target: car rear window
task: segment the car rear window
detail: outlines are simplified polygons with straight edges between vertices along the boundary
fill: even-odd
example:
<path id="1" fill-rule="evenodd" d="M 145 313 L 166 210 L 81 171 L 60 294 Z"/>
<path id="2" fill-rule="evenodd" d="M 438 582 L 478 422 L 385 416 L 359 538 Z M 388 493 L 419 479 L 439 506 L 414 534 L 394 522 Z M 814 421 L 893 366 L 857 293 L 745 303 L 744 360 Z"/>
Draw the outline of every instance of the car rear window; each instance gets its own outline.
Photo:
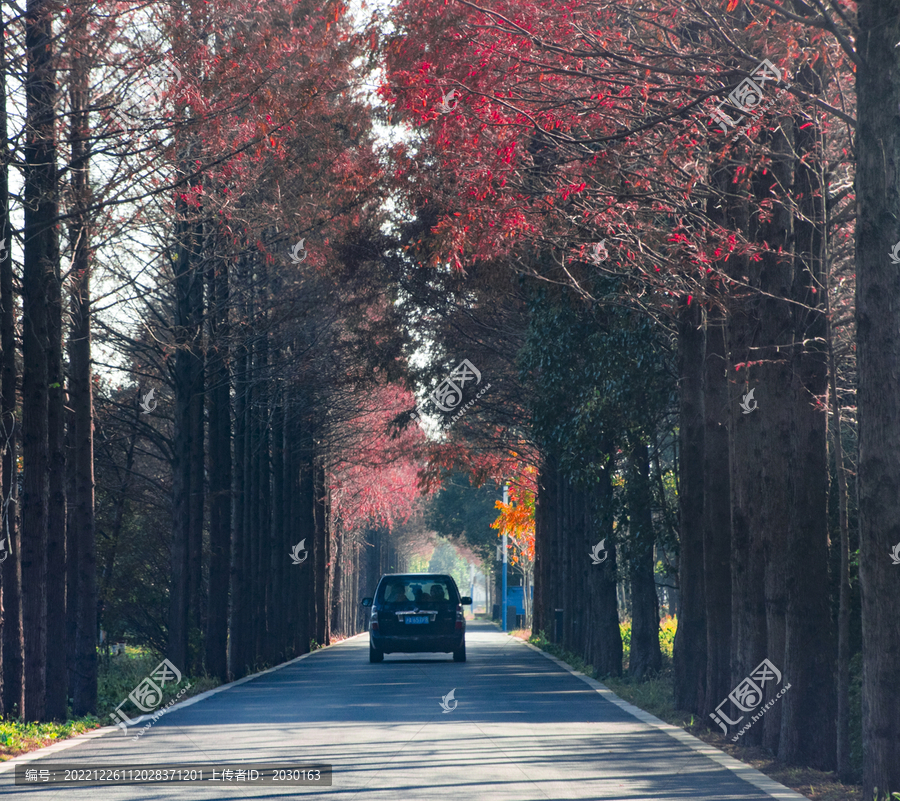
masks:
<path id="1" fill-rule="evenodd" d="M 431 602 L 458 602 L 457 595 L 455 589 L 449 580 L 439 577 L 421 578 L 413 578 L 393 579 L 385 581 L 379 589 L 378 602 L 389 604 L 404 604 L 412 602 L 421 604 Z"/>

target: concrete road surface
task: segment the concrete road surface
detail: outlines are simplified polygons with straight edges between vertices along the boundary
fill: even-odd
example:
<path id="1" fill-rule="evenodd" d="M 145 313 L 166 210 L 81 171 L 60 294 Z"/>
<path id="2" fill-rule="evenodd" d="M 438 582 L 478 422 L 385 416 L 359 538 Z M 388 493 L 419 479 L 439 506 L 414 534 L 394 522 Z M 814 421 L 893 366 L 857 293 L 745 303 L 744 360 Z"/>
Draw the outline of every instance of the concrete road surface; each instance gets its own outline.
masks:
<path id="1" fill-rule="evenodd" d="M 253 799 L 313 796 L 331 799 L 518 801 L 552 799 L 586 799 L 662 801 L 757 801 L 803 797 L 623 702 L 598 683 L 569 671 L 555 660 L 484 623 L 468 623 L 466 663 L 454 663 L 450 654 L 387 655 L 383 664 L 368 663 L 368 635 L 362 635 L 247 680 L 218 689 L 173 708 L 136 741 L 116 729 L 55 746 L 0 766 L 0 796 L 75 801 L 141 801 L 152 799 Z M 326 763 L 333 766 L 332 786 L 261 785 L 235 781 L 191 782 L 175 778 L 179 766 L 200 765 L 220 772 L 226 766 L 277 763 L 287 767 Z M 159 784 L 90 786 L 13 784 L 13 765 L 39 771 L 43 766 L 65 764 L 83 770 L 105 767 L 169 769 L 171 780 Z"/>

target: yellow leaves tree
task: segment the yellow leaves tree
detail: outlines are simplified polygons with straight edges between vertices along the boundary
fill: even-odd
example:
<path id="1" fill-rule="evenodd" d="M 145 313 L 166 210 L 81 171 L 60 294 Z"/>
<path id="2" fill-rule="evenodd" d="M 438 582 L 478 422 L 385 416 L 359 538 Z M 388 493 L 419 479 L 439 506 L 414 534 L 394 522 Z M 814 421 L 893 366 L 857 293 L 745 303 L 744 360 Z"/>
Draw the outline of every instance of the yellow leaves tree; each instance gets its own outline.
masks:
<path id="1" fill-rule="evenodd" d="M 510 554 L 509 560 L 518 565 L 520 554 L 530 563 L 534 561 L 535 534 L 535 502 L 537 469 L 532 466 L 527 466 L 509 483 L 508 504 L 498 500 L 495 505 L 500 514 L 490 527 L 499 530 L 499 535 L 505 533 L 516 546 L 517 551 Z"/>

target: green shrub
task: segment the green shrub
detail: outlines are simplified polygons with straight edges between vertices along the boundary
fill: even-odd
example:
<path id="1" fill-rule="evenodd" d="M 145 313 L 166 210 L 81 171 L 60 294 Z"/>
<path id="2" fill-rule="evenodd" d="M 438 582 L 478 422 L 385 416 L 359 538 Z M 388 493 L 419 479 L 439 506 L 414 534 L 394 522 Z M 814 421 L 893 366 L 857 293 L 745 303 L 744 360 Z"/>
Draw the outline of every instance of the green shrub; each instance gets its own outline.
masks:
<path id="1" fill-rule="evenodd" d="M 660 621 L 659 634 L 659 638 L 661 651 L 664 657 L 671 661 L 673 655 L 673 649 L 675 634 L 677 627 L 677 618 L 673 616 L 666 616 Z M 631 630 L 632 624 L 631 619 L 627 619 L 620 622 L 620 629 L 623 645 L 623 660 L 627 661 L 630 657 Z"/>
<path id="2" fill-rule="evenodd" d="M 124 656 L 100 657 L 98 684 L 98 716 L 104 725 L 115 725 L 109 716 L 128 696 L 159 665 L 163 658 L 147 649 L 128 647 Z M 211 677 L 190 678 L 183 672 L 182 681 L 176 685 L 169 681 L 163 688 L 163 698 L 156 708 L 163 707 L 171 700 L 189 683 L 191 687 L 179 698 L 180 702 L 217 686 L 221 683 Z M 145 713 L 139 710 L 128 700 L 123 710 L 130 717 L 136 717 Z"/>
<path id="3" fill-rule="evenodd" d="M 623 660 L 626 661 L 630 658 L 631 624 L 631 620 L 623 620 L 620 624 L 620 631 L 622 639 L 623 649 Z"/>
<path id="4" fill-rule="evenodd" d="M 667 615 L 661 620 L 660 625 L 659 637 L 662 654 L 670 660 L 673 658 L 673 652 L 674 640 L 677 627 L 677 617 Z"/>

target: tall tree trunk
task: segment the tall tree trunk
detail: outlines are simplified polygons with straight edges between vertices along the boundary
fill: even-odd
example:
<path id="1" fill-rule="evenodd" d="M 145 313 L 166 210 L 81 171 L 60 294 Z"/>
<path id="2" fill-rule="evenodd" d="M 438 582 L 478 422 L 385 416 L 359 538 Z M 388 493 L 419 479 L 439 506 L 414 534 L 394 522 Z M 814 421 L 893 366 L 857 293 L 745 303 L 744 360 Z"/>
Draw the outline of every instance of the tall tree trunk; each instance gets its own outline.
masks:
<path id="1" fill-rule="evenodd" d="M 751 360 L 759 363 L 749 368 L 761 395 L 757 400 L 763 407 L 747 417 L 753 417 L 760 443 L 765 447 L 764 457 L 752 465 L 761 491 L 752 501 L 755 528 L 750 535 L 760 543 L 765 577 L 766 644 L 764 652 L 754 655 L 750 671 L 766 656 L 783 672 L 786 631 L 788 560 L 783 558 L 784 544 L 789 540 L 792 509 L 792 475 L 797 471 L 790 452 L 794 413 L 798 403 L 797 388 L 792 381 L 794 326 L 789 300 L 792 296 L 793 260 L 790 254 L 793 223 L 791 212 L 783 203 L 775 202 L 766 217 L 761 213 L 751 220 L 750 235 L 754 241 L 767 243 L 768 248 L 759 261 L 759 299 L 758 350 L 751 353 Z M 793 171 L 793 131 L 790 124 L 775 124 L 775 129 L 770 135 L 771 163 L 754 176 L 753 195 L 761 199 L 770 196 L 772 186 L 791 187 Z M 761 727 L 764 745 L 772 751 L 778 750 L 784 704 L 779 704 L 778 708 L 764 717 Z"/>
<path id="2" fill-rule="evenodd" d="M 189 531 L 187 561 L 188 577 L 187 595 L 188 601 L 188 635 L 189 657 L 185 667 L 196 674 L 202 669 L 203 651 L 202 639 L 205 628 L 206 597 L 202 585 L 204 511 L 205 507 L 205 421 L 204 417 L 205 393 L 205 346 L 203 340 L 203 289 L 204 277 L 198 266 L 193 266 L 189 299 L 192 342 L 190 352 L 189 453 Z M 202 241 L 202 226 L 198 224 L 195 229 L 195 243 Z"/>
<path id="3" fill-rule="evenodd" d="M 263 378 L 260 363 L 260 336 L 254 334 L 250 359 L 252 370 L 249 387 L 248 428 L 249 436 L 246 453 L 250 478 L 249 485 L 248 507 L 245 511 L 249 545 L 248 594 L 251 626 L 248 630 L 250 662 L 251 671 L 255 670 L 259 662 L 265 629 L 264 604 L 261 597 L 263 590 L 259 582 L 263 532 L 259 529 L 261 501 L 261 431 L 263 423 L 261 419 L 261 389 Z"/>
<path id="4" fill-rule="evenodd" d="M 613 478 L 615 472 L 616 447 L 608 440 L 602 443 L 602 453 L 607 457 L 595 490 L 598 527 L 597 542 L 604 541 L 607 556 L 598 567 L 591 564 L 594 606 L 597 611 L 596 640 L 597 646 L 589 661 L 597 669 L 599 676 L 622 676 L 623 646 L 617 606 L 616 581 L 617 571 L 617 551 L 614 535 L 613 523 L 615 518 Z"/>
<path id="5" fill-rule="evenodd" d="M 325 479 L 325 470 L 320 457 L 316 457 L 314 470 L 315 568 L 315 639 L 320 647 L 329 644 L 330 620 L 330 535 L 327 509 L 328 511 L 327 485 Z"/>
<path id="6" fill-rule="evenodd" d="M 89 211 L 92 199 L 89 178 L 88 63 L 82 48 L 86 41 L 87 13 L 79 10 L 80 19 L 75 40 L 79 48 L 73 58 L 71 84 L 71 179 L 74 208 L 74 218 L 70 230 L 73 254 L 71 290 L 71 330 L 68 342 L 69 368 L 69 399 L 71 411 L 71 489 L 69 542 L 73 545 L 69 558 L 68 573 L 74 577 L 74 663 L 71 667 L 73 710 L 79 716 L 96 712 L 98 687 L 97 640 L 97 596 L 93 438 L 93 412 L 91 352 L 91 302 L 90 293 L 92 228 Z"/>
<path id="7" fill-rule="evenodd" d="M 63 364 L 62 298 L 60 265 L 58 258 L 48 279 L 48 350 L 47 354 L 48 374 L 48 468 L 47 576 L 46 601 L 48 611 L 47 624 L 47 641 L 53 645 L 47 649 L 47 664 L 45 706 L 45 718 L 59 721 L 67 718 L 66 611 L 66 503 L 65 378 Z"/>
<path id="8" fill-rule="evenodd" d="M 648 448 L 645 442 L 635 441 L 632 446 L 630 479 L 628 483 L 629 522 L 632 554 L 629 574 L 632 588 L 632 625 L 629 675 L 638 680 L 661 669 L 661 655 L 659 639 L 659 613 L 654 571 L 654 552 L 655 536 L 652 517 L 652 496 Z"/>
<path id="9" fill-rule="evenodd" d="M 48 451 L 49 459 L 48 492 L 47 580 L 46 601 L 48 610 L 47 625 L 47 641 L 54 645 L 47 650 L 47 668 L 45 706 L 45 718 L 59 721 L 67 718 L 66 613 L 66 483 L 65 396 L 62 351 L 63 346 L 61 281 L 58 263 L 48 283 Z"/>
<path id="10" fill-rule="evenodd" d="M 868 800 L 875 792 L 900 791 L 900 645 L 900 595 L 897 591 L 897 566 L 892 564 L 889 554 L 900 542 L 900 498 L 895 488 L 900 469 L 900 398 L 894 378 L 900 374 L 900 341 L 897 334 L 897 311 L 900 306 L 900 284 L 897 279 L 897 268 L 888 257 L 898 239 L 900 140 L 897 111 L 900 106 L 900 84 L 894 79 L 900 69 L 900 22 L 895 1 L 863 0 L 857 5 L 859 30 L 855 48 L 861 59 L 856 71 L 857 127 L 856 321 L 857 325 L 859 445 L 858 485 L 860 540 L 859 568 L 862 605 L 863 670 L 862 689 L 863 795 Z"/>
<path id="11" fill-rule="evenodd" d="M 851 782 L 853 777 L 850 758 L 850 613 L 851 595 L 849 557 L 850 551 L 848 509 L 849 495 L 846 475 L 842 436 L 841 404 L 837 391 L 837 372 L 830 303 L 826 292 L 825 299 L 831 409 L 833 426 L 832 437 L 835 459 L 838 494 L 840 541 L 839 591 L 837 673 L 836 762 L 840 780 L 845 783 Z"/>
<path id="12" fill-rule="evenodd" d="M 765 488 L 761 467 L 770 454 L 761 434 L 765 430 L 759 409 L 745 413 L 741 409 L 742 396 L 749 393 L 752 381 L 755 390 L 757 373 L 748 366 L 756 351 L 760 316 L 757 299 L 743 299 L 733 303 L 729 323 L 729 344 L 730 352 L 729 375 L 735 386 L 734 394 L 729 398 L 727 410 L 730 419 L 731 471 L 730 479 L 732 519 L 731 577 L 732 581 L 731 672 L 729 691 L 746 677 L 764 657 L 767 645 L 764 541 L 765 514 L 764 509 Z M 739 230 L 748 230 L 749 223 L 746 205 L 734 200 L 730 205 L 729 216 L 732 226 Z M 731 274 L 739 279 L 752 271 L 747 257 L 731 257 Z M 762 741 L 762 726 L 753 726 L 742 738 L 746 743 L 757 745 Z M 753 402 L 766 403 L 764 394 Z M 745 398 L 746 408 L 753 408 L 749 398 Z M 758 282 L 755 267 L 751 278 Z M 712 700 L 718 705 L 725 698 Z"/>
<path id="13" fill-rule="evenodd" d="M 535 518 L 535 586 L 533 627 L 536 633 L 542 632 L 552 641 L 554 637 L 554 623 L 555 589 L 551 580 L 553 563 L 557 556 L 557 550 L 555 544 L 555 524 L 557 497 L 555 460 L 545 453 L 541 463 L 538 476 Z"/>
<path id="14" fill-rule="evenodd" d="M 268 595 L 267 614 L 270 624 L 268 651 L 270 663 L 278 663 L 285 659 L 284 641 L 284 622 L 285 612 L 282 581 L 284 561 L 289 559 L 290 549 L 285 545 L 284 528 L 284 429 L 283 395 L 281 386 L 275 386 L 273 392 L 272 435 L 271 439 L 272 457 L 271 511 L 270 522 L 271 527 L 268 571 L 271 577 L 271 591 Z M 273 361 L 279 361 L 277 352 Z"/>
<path id="15" fill-rule="evenodd" d="M 176 348 L 173 371 L 174 392 L 173 477 L 172 483 L 173 503 L 171 557 L 171 572 L 168 657 L 180 670 L 188 671 L 190 656 L 188 638 L 189 614 L 189 542 L 191 534 L 191 435 L 192 377 L 190 349 L 193 345 L 192 328 L 192 311 L 190 307 L 191 285 L 193 278 L 193 227 L 184 219 L 190 210 L 184 200 L 177 199 L 176 212 L 179 218 L 176 225 L 175 298 L 174 340 Z"/>
<path id="16" fill-rule="evenodd" d="M 282 515 L 283 534 L 282 541 L 286 550 L 285 558 L 299 541 L 292 538 L 295 532 L 297 503 L 296 495 L 299 491 L 299 467 L 296 457 L 295 439 L 296 433 L 293 399 L 287 386 L 283 394 L 283 405 L 284 419 L 282 425 L 284 435 L 283 448 L 284 464 L 283 475 L 284 489 L 282 495 L 283 510 Z M 284 620 L 285 646 L 287 658 L 293 658 L 298 654 L 300 617 L 298 607 L 299 583 L 291 568 L 296 567 L 292 562 L 286 562 L 282 580 L 284 599 Z"/>
<path id="17" fill-rule="evenodd" d="M 680 468 L 679 496 L 680 514 L 679 586 L 680 604 L 674 647 L 674 700 L 677 708 L 699 713 L 705 697 L 707 635 L 704 580 L 703 527 L 703 496 L 704 428 L 702 400 L 702 388 L 704 348 L 701 308 L 697 303 L 682 308 L 679 328 Z"/>
<path id="18" fill-rule="evenodd" d="M 704 543 L 704 577 L 707 630 L 707 666 L 706 697 L 700 714 L 705 720 L 732 689 L 730 664 L 731 644 L 731 502 L 728 418 L 729 395 L 727 380 L 727 356 L 724 317 L 719 307 L 712 307 L 707 315 L 705 340 L 703 409 L 704 423 L 703 529 Z"/>
<path id="19" fill-rule="evenodd" d="M 228 590 L 231 542 L 232 464 L 231 439 L 231 411 L 227 317 L 229 305 L 228 266 L 226 261 L 213 260 L 207 272 L 209 335 L 209 388 L 208 392 L 210 516 L 209 533 L 210 550 L 206 637 L 205 642 L 205 666 L 208 673 L 223 682 L 227 680 Z"/>
<path id="20" fill-rule="evenodd" d="M 251 672 L 256 664 L 255 637 L 254 627 L 258 626 L 258 615 L 256 605 L 256 595 L 254 566 L 258 551 L 258 539 L 255 527 L 257 505 L 255 496 L 258 476 L 254 467 L 253 452 L 257 444 L 255 425 L 254 405 L 256 401 L 255 382 L 255 343 L 252 334 L 248 334 L 246 369 L 246 398 L 244 410 L 244 444 L 243 449 L 245 502 L 243 508 L 243 527 L 245 539 L 244 561 L 241 567 L 245 575 L 244 583 L 245 603 L 243 630 L 245 654 L 245 669 Z"/>
<path id="21" fill-rule="evenodd" d="M 247 426 L 248 388 L 247 376 L 248 364 L 248 354 L 245 340 L 239 344 L 236 351 L 234 383 L 235 387 L 235 410 L 233 500 L 233 529 L 230 577 L 230 603 L 229 674 L 233 680 L 246 675 L 247 659 L 246 652 L 248 611 L 247 587 L 245 579 L 248 556 L 248 533 L 245 523 L 246 508 L 248 504 L 249 477 L 247 472 L 246 431 Z"/>
<path id="22" fill-rule="evenodd" d="M 256 561 L 255 581 L 257 589 L 257 631 L 256 653 L 268 662 L 267 641 L 274 622 L 267 615 L 267 599 L 271 592 L 271 572 L 269 568 L 272 551 L 270 512 L 271 484 L 270 461 L 270 434 L 269 421 L 271 381 L 269 371 L 268 337 L 265 308 L 268 302 L 268 294 L 261 288 L 265 286 L 265 271 L 260 280 L 260 308 L 258 315 L 262 322 L 263 331 L 258 340 L 257 413 L 258 439 L 254 455 L 258 478 L 256 486 L 257 512 L 255 527 L 258 534 L 258 557 Z"/>
<path id="23" fill-rule="evenodd" d="M 331 607 L 331 632 L 339 637 L 346 634 L 343 627 L 341 618 L 343 601 L 342 596 L 344 566 L 343 562 L 345 558 L 344 547 L 344 533 L 342 527 L 336 527 L 333 537 L 335 546 L 333 560 L 334 565 Z"/>
<path id="24" fill-rule="evenodd" d="M 4 540 L 7 556 L 0 566 L 0 578 L 2 582 L 2 655 L 2 696 L 0 706 L 5 715 L 21 715 L 24 705 L 24 645 L 22 621 L 22 587 L 21 546 L 17 521 L 17 459 L 18 421 L 16 415 L 17 383 L 15 310 L 12 258 L 12 229 L 9 216 L 9 200 L 8 171 L 12 156 L 7 133 L 6 88 L 7 63 L 6 56 L 6 26 L 0 14 L 0 239 L 0 348 L 3 352 L 0 381 L 0 432 L 2 451 L 0 510 L 0 539 Z"/>
<path id="25" fill-rule="evenodd" d="M 24 184 L 24 260 L 22 286 L 23 308 L 23 456 L 25 468 L 22 520 L 23 623 L 25 638 L 25 720 L 44 720 L 46 693 L 47 578 L 46 569 L 49 487 L 48 400 L 49 300 L 59 259 L 59 247 L 55 228 L 58 216 L 58 185 L 55 131 L 56 78 L 54 65 L 52 15 L 55 6 L 47 0 L 28 0 L 25 18 L 25 43 L 27 56 L 25 173 Z"/>
<path id="26" fill-rule="evenodd" d="M 795 188 L 790 196 L 797 201 L 799 214 L 795 217 L 795 267 L 792 297 L 802 305 L 793 305 L 794 333 L 792 388 L 795 398 L 790 453 L 792 466 L 803 465 L 803 470 L 791 470 L 788 484 L 791 490 L 791 515 L 787 541 L 788 582 L 784 674 L 793 689 L 783 697 L 779 757 L 786 762 L 832 771 L 836 760 L 834 632 L 829 594 L 827 489 L 829 476 L 827 449 L 826 415 L 822 403 L 827 393 L 826 323 L 821 300 L 827 289 L 822 253 L 823 197 L 828 193 L 815 172 L 823 166 L 819 143 L 822 132 L 817 125 L 807 125 L 805 115 L 794 123 L 797 158 Z M 804 66 L 797 80 L 811 95 L 819 95 L 822 86 L 816 74 Z"/>
<path id="27" fill-rule="evenodd" d="M 298 653 L 302 654 L 310 652 L 311 640 L 315 635 L 315 570 L 317 545 L 315 531 L 315 493 L 314 470 L 312 462 L 312 443 L 310 435 L 310 423 L 306 415 L 309 407 L 305 395 L 296 399 L 295 409 L 297 417 L 294 423 L 295 432 L 293 442 L 295 487 L 292 520 L 296 521 L 291 538 L 291 543 L 296 544 L 305 539 L 307 549 L 310 553 L 305 562 L 293 572 L 292 579 L 296 588 L 296 602 L 298 611 L 297 634 Z"/>

